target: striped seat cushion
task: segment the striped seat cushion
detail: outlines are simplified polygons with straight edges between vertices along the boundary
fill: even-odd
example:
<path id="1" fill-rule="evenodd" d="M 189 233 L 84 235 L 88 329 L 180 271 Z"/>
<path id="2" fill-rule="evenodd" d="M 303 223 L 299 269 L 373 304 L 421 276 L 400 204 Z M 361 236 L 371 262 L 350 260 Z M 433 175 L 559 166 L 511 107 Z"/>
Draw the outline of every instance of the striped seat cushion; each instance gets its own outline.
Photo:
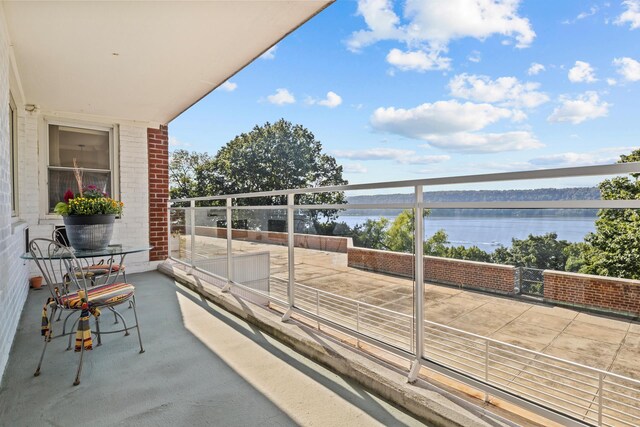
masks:
<path id="1" fill-rule="evenodd" d="M 107 274 L 110 272 L 115 273 L 119 271 L 125 271 L 125 265 L 115 264 L 110 265 L 108 264 L 94 264 L 86 267 L 89 271 L 96 275 L 103 274 Z"/>
<path id="2" fill-rule="evenodd" d="M 116 283 L 112 284 L 97 286 L 88 290 L 88 298 L 91 305 L 97 307 L 116 304 L 119 302 L 129 299 L 134 293 L 134 286 L 126 283 Z M 80 308 L 82 303 L 82 302 L 77 292 L 62 297 L 62 304 L 70 308 Z"/>

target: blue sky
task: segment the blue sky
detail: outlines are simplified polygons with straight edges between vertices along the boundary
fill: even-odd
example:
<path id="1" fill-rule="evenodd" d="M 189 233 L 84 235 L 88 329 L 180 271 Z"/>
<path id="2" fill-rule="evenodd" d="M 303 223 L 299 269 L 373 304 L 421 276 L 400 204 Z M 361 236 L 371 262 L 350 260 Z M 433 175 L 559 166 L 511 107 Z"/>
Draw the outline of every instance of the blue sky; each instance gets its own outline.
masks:
<path id="1" fill-rule="evenodd" d="M 309 128 L 322 143 L 325 151 L 336 157 L 350 183 L 356 183 L 609 163 L 640 145 L 640 0 L 582 1 L 453 0 L 361 1 L 339 0 L 171 123 L 171 149 L 181 148 L 213 154 L 235 136 L 258 125 L 282 118 Z"/>

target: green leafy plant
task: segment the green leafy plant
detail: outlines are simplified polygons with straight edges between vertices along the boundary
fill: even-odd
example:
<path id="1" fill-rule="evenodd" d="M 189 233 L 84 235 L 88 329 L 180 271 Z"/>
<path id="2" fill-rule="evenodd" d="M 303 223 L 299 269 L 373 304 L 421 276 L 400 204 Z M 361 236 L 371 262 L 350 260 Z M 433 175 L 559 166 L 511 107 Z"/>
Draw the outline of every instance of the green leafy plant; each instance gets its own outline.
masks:
<path id="1" fill-rule="evenodd" d="M 83 187 L 82 182 L 82 173 L 74 158 L 74 172 L 79 192 L 74 194 L 69 188 L 64 195 L 64 200 L 56 204 L 54 211 L 57 214 L 65 216 L 72 215 L 101 215 L 110 214 L 121 215 L 124 204 L 121 202 L 110 198 L 108 194 L 102 191 L 94 185 Z"/>
<path id="2" fill-rule="evenodd" d="M 63 216 L 70 215 L 89 215 L 112 214 L 121 215 L 123 206 L 122 202 L 110 198 L 107 194 L 100 191 L 94 186 L 89 186 L 84 189 L 82 193 L 74 194 L 69 189 L 65 194 L 65 201 L 57 204 L 54 209 L 54 212 Z"/>

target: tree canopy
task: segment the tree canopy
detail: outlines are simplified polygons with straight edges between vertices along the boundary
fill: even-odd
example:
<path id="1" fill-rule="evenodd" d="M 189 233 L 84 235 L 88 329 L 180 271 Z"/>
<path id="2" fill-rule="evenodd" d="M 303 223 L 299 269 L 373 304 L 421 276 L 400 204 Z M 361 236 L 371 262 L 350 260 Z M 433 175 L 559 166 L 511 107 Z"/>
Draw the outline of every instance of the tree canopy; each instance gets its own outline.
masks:
<path id="1" fill-rule="evenodd" d="M 349 183 L 342 177 L 342 168 L 333 157 L 322 152 L 322 145 L 308 129 L 282 119 L 272 124 L 268 122 L 261 126 L 255 126 L 252 131 L 237 136 L 218 151 L 214 160 L 215 173 L 221 186 L 220 191 L 227 194 L 340 185 Z M 312 204 L 329 203 L 334 204 L 347 202 L 343 192 L 333 192 L 304 196 L 299 203 Z M 265 197 L 259 199 L 259 203 L 267 205 L 287 203 L 285 195 L 273 198 Z M 251 199 L 251 204 L 257 204 L 256 199 Z"/>
<path id="2" fill-rule="evenodd" d="M 282 119 L 272 124 L 268 122 L 261 126 L 256 126 L 249 132 L 240 134 L 220 149 L 214 157 L 204 153 L 193 153 L 183 150 L 172 152 L 170 164 L 171 197 L 176 198 L 259 192 L 300 188 L 345 185 L 349 183 L 342 177 L 343 169 L 332 156 L 323 153 L 321 144 L 310 130 Z M 342 204 L 347 202 L 343 192 L 327 192 L 301 195 L 296 197 L 296 204 Z M 332 231 L 337 210 L 333 209 L 322 209 L 305 212 L 317 229 L 327 228 Z M 286 196 L 246 198 L 237 200 L 237 205 L 286 205 Z"/>
<path id="3" fill-rule="evenodd" d="M 579 271 L 583 273 L 634 279 L 640 279 L 640 212 L 636 209 L 601 209 L 596 220 L 596 231 L 586 236 L 582 256 L 575 262 L 580 266 Z M 640 200 L 640 184 L 637 173 L 629 176 L 616 177 L 602 181 L 599 185 L 603 200 Z M 636 162 L 640 161 L 640 148 L 627 155 L 622 155 L 619 163 Z"/>
<path id="4" fill-rule="evenodd" d="M 209 154 L 205 153 L 190 152 L 186 150 L 180 149 L 171 153 L 169 165 L 170 191 L 170 197 L 173 199 L 197 197 L 208 195 L 212 195 L 215 190 L 216 185 L 212 185 L 213 175 L 213 159 Z"/>

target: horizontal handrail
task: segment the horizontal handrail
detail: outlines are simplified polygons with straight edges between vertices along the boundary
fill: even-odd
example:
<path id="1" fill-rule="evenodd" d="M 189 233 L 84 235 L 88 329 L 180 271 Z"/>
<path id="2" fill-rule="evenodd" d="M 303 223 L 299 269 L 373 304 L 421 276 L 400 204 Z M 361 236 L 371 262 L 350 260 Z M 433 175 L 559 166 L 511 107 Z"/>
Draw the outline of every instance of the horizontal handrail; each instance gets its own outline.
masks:
<path id="1" fill-rule="evenodd" d="M 361 184 L 353 184 L 337 186 L 316 187 L 258 192 L 252 193 L 242 193 L 214 196 L 208 196 L 179 199 L 170 199 L 169 203 L 192 201 L 224 200 L 228 198 L 247 198 L 316 193 L 326 192 L 383 189 L 421 186 L 437 186 L 453 184 L 462 184 L 541 179 L 579 177 L 633 173 L 640 173 L 640 162 L 614 164 L 550 169 L 527 171 L 469 175 L 384 182 Z"/>

